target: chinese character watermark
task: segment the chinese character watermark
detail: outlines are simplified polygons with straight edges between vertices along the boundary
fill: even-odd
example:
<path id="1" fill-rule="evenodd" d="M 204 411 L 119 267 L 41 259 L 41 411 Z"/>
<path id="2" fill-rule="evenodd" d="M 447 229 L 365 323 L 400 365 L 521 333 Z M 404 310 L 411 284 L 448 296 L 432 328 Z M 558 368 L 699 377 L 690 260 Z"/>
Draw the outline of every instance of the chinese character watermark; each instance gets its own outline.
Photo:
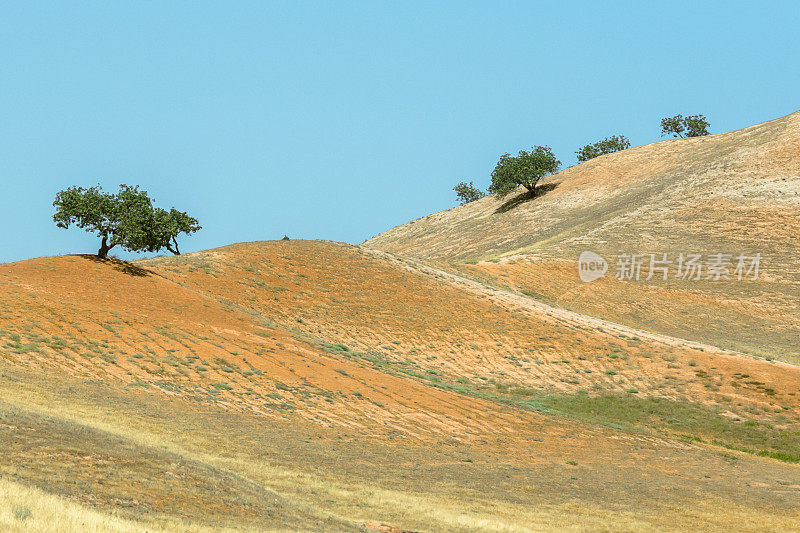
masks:
<path id="1" fill-rule="evenodd" d="M 665 281 L 671 278 L 689 281 L 721 281 L 741 280 L 758 281 L 762 257 L 759 252 L 753 255 L 721 253 L 704 254 L 700 253 L 681 253 L 673 260 L 665 253 L 655 254 L 620 253 L 617 257 L 615 265 L 615 279 L 622 281 L 649 281 L 655 279 Z M 605 276 L 610 264 L 600 255 L 590 251 L 585 251 L 580 254 L 578 265 L 580 279 L 585 282 L 594 281 Z"/>

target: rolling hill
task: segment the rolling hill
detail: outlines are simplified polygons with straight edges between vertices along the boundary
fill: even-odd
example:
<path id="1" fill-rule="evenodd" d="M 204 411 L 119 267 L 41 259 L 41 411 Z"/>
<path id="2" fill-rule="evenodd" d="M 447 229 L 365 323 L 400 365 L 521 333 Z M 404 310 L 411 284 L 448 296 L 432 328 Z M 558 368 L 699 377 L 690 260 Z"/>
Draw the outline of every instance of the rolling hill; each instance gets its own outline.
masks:
<path id="1" fill-rule="evenodd" d="M 703 138 L 665 141 L 597 158 L 548 178 L 537 197 L 487 198 L 397 227 L 358 246 L 335 242 L 292 240 L 242 243 L 185 255 L 127 262 L 84 255 L 45 257 L 0 266 L 0 529 L 12 531 L 216 531 L 233 530 L 372 531 L 705 530 L 782 531 L 796 529 L 800 491 L 800 375 L 797 246 L 800 199 L 800 113 L 740 131 Z M 673 257 L 681 253 L 762 253 L 762 271 L 757 280 L 615 279 L 613 258 L 621 253 L 666 253 Z M 586 249 L 610 259 L 609 275 L 587 284 L 579 281 L 575 259 Z"/>
<path id="2" fill-rule="evenodd" d="M 538 198 L 519 196 L 502 200 L 490 197 L 404 224 L 366 241 L 364 246 L 435 262 L 490 283 L 530 294 L 534 298 L 579 312 L 668 335 L 712 344 L 733 350 L 800 364 L 800 270 L 797 253 L 800 240 L 800 112 L 730 133 L 687 139 L 666 140 L 591 159 L 543 180 Z M 665 282 L 659 275 L 647 282 L 615 279 L 615 267 L 620 254 L 642 254 L 646 269 L 651 253 L 677 263 L 680 254 L 702 254 L 704 258 L 720 253 L 731 256 L 730 280 L 696 280 L 675 279 L 676 269 Z M 605 278 L 585 285 L 578 280 L 576 264 L 579 255 L 588 249 L 607 259 L 610 270 Z M 751 257 L 761 255 L 759 279 L 739 281 L 733 272 L 739 253 Z"/>
<path id="3" fill-rule="evenodd" d="M 523 530 L 557 526 L 623 530 L 660 529 L 666 512 L 671 525 L 779 529 L 793 524 L 800 481 L 798 444 L 800 373 L 795 367 L 730 353 L 705 345 L 661 336 L 567 311 L 426 264 L 367 248 L 321 241 L 273 241 L 238 244 L 194 254 L 126 263 L 81 255 L 43 258 L 0 266 L 0 339 L 2 343 L 0 437 L 5 452 L 0 463 L 0 524 L 9 529 L 20 524 L 16 514 L 30 512 L 33 527 L 54 505 L 73 518 L 62 530 L 199 530 L 236 529 Z"/>

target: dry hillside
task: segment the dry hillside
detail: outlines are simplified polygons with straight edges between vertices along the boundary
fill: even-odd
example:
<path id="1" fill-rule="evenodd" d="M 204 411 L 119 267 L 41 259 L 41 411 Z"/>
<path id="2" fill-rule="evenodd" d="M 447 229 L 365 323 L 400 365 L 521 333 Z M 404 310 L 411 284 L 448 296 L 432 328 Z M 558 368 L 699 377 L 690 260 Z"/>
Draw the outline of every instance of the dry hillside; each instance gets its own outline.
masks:
<path id="1" fill-rule="evenodd" d="M 240 244 L 194 254 L 127 263 L 84 256 L 50 257 L 0 266 L 0 446 L 0 527 L 25 529 L 46 523 L 54 507 L 67 517 L 63 530 L 215 530 L 222 528 L 325 530 L 373 529 L 526 531 L 552 527 L 627 530 L 691 527 L 788 530 L 795 522 L 800 484 L 800 371 L 796 367 L 730 353 L 544 305 L 534 299 L 425 264 L 366 248 L 320 241 L 281 241 Z"/>
<path id="2" fill-rule="evenodd" d="M 535 198 L 513 197 L 501 201 L 493 196 L 410 222 L 367 240 L 365 246 L 408 257 L 419 258 L 540 300 L 604 319 L 746 353 L 800 364 L 800 265 L 797 252 L 800 241 L 800 112 L 734 132 L 696 138 L 667 140 L 603 156 L 569 168 L 541 182 L 542 194 Z M 650 253 L 676 261 L 681 253 L 749 255 L 762 254 L 760 275 L 756 281 L 658 279 L 617 281 L 615 268 L 619 254 L 644 254 L 646 268 Z M 579 282 L 576 261 L 584 249 L 599 253 L 610 262 L 608 276 L 589 285 Z"/>

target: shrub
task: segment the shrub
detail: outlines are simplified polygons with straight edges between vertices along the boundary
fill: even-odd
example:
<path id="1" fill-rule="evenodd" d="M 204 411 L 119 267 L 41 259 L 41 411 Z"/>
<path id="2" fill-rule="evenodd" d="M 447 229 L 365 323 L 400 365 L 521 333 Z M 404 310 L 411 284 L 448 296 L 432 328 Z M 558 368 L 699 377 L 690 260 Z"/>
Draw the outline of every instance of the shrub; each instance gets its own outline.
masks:
<path id="1" fill-rule="evenodd" d="M 12 512 L 16 520 L 20 521 L 24 521 L 31 517 L 32 514 L 30 509 L 26 506 L 15 506 Z"/>
<path id="2" fill-rule="evenodd" d="M 459 182 L 453 189 L 456 193 L 458 199 L 462 205 L 478 200 L 486 196 L 484 192 L 474 186 L 472 181 L 468 182 Z"/>

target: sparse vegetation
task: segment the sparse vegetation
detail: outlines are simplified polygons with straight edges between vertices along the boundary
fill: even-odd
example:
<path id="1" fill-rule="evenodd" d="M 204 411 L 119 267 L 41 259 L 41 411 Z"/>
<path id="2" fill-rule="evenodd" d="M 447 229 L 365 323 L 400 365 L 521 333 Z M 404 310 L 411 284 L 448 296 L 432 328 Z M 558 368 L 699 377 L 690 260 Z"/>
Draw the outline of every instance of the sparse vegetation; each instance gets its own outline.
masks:
<path id="1" fill-rule="evenodd" d="M 704 115 L 695 115 L 684 117 L 679 114 L 672 117 L 666 117 L 661 120 L 661 132 L 662 136 L 684 137 L 696 137 L 709 135 L 708 127 L 711 126 Z"/>
<path id="2" fill-rule="evenodd" d="M 474 186 L 472 181 L 468 182 L 459 182 L 453 189 L 456 193 L 457 198 L 461 205 L 464 205 L 480 199 L 486 196 L 485 192 Z"/>
<path id="3" fill-rule="evenodd" d="M 491 175 L 492 180 L 489 188 L 489 192 L 501 198 L 516 190 L 517 186 L 522 186 L 531 194 L 535 195 L 535 187 L 540 179 L 558 171 L 561 163 L 555 156 L 549 146 L 535 146 L 529 151 L 521 150 L 517 156 L 512 156 L 507 153 L 502 155 Z"/>
<path id="4" fill-rule="evenodd" d="M 624 150 L 630 148 L 631 144 L 629 140 L 623 135 L 613 135 L 595 143 L 586 145 L 580 148 L 576 153 L 578 161 L 583 162 L 587 161 L 596 157 Z"/>
<path id="5" fill-rule="evenodd" d="M 106 193 L 98 186 L 88 188 L 72 187 L 59 192 L 53 204 L 56 209 L 53 219 L 58 227 L 66 229 L 73 225 L 94 233 L 102 240 L 97 256 L 104 259 L 112 248 L 119 246 L 133 252 L 145 251 L 156 252 L 164 248 L 176 255 L 180 254 L 176 237 L 183 233 L 190 234 L 202 229 L 196 219 L 174 208 L 169 211 L 154 207 L 146 191 L 139 190 L 138 186 L 121 185 L 118 194 Z"/>
<path id="6" fill-rule="evenodd" d="M 23 522 L 31 517 L 31 511 L 29 507 L 25 505 L 21 505 L 19 506 L 15 506 L 12 510 L 13 515 L 16 520 Z"/>
<path id="7" fill-rule="evenodd" d="M 655 436 L 652 454 L 674 453 L 694 461 L 727 453 L 752 470 L 762 461 L 794 462 L 797 451 L 790 443 L 797 429 L 794 398 L 786 395 L 786 387 L 761 373 L 766 364 L 730 377 L 709 367 L 709 355 L 693 349 L 667 347 L 635 332 L 565 320 L 557 313 L 530 330 L 535 303 L 521 297 L 505 302 L 511 282 L 455 291 L 442 271 L 423 275 L 406 262 L 372 261 L 363 251 L 341 245 L 296 241 L 258 246 L 280 246 L 280 255 L 244 255 L 233 247 L 198 256 L 161 258 L 144 263 L 156 274 L 149 283 L 173 295 L 168 306 L 148 314 L 133 313 L 93 288 L 64 308 L 52 303 L 60 288 L 49 287 L 47 307 L 27 294 L 39 288 L 30 276 L 46 269 L 14 270 L 16 293 L 0 291 L 9 316 L 0 323 L 4 358 L 18 366 L 64 364 L 91 378 L 81 381 L 79 397 L 91 390 L 110 395 L 119 381 L 129 396 L 114 407 L 138 405 L 143 399 L 210 418 L 170 423 L 168 442 L 201 447 L 204 458 L 257 484 L 264 478 L 237 469 L 248 456 L 244 448 L 285 439 L 288 431 L 319 431 L 322 436 L 290 440 L 292 461 L 301 447 L 323 458 L 334 442 L 338 453 L 347 453 L 368 434 L 370 442 L 389 442 L 437 457 L 425 464 L 457 464 L 485 475 L 504 461 L 528 461 L 541 455 L 553 465 L 574 461 L 564 483 L 591 483 L 606 466 L 590 453 L 538 448 L 539 439 L 550 443 L 563 432 L 578 440 L 590 438 L 609 455 L 609 436 L 619 431 Z M 151 293 L 109 264 L 95 264 L 79 258 L 65 258 L 56 263 L 63 273 L 71 264 L 88 266 L 140 298 Z M 655 395 L 684 398 L 699 392 L 711 405 L 682 402 L 649 405 Z M 481 268 L 496 269 L 528 265 L 496 256 L 482 257 Z M 225 439 L 220 458 L 205 448 L 200 436 Z M 304 504 L 332 509 L 322 492 L 304 495 Z M 286 296 L 279 304 L 265 288 L 286 279 Z M 664 443 L 665 438 L 704 444 L 689 450 Z M 212 278 L 188 269 L 202 262 L 219 275 Z M 296 478 L 279 477 L 284 490 L 297 492 Z M 34 342 L 39 350 L 16 354 L 14 349 Z M 97 476 L 77 491 L 98 490 Z M 74 312 L 99 301 L 96 312 Z M 12 380 L 0 380 L 0 389 L 17 387 Z M 145 410 L 141 428 L 155 421 Z M 659 478 L 648 465 L 636 470 Z M 148 437 L 148 445 L 157 449 L 162 441 Z M 230 514 L 241 520 L 247 506 Z M 337 509 L 337 516 L 354 516 L 346 509 Z M 53 466 L 70 462 L 51 458 Z M 764 411 L 763 398 L 774 403 Z M 613 453 L 628 453 L 622 444 Z M 375 472 L 362 464 L 357 471 Z M 302 331 L 295 318 L 303 317 Z"/>

